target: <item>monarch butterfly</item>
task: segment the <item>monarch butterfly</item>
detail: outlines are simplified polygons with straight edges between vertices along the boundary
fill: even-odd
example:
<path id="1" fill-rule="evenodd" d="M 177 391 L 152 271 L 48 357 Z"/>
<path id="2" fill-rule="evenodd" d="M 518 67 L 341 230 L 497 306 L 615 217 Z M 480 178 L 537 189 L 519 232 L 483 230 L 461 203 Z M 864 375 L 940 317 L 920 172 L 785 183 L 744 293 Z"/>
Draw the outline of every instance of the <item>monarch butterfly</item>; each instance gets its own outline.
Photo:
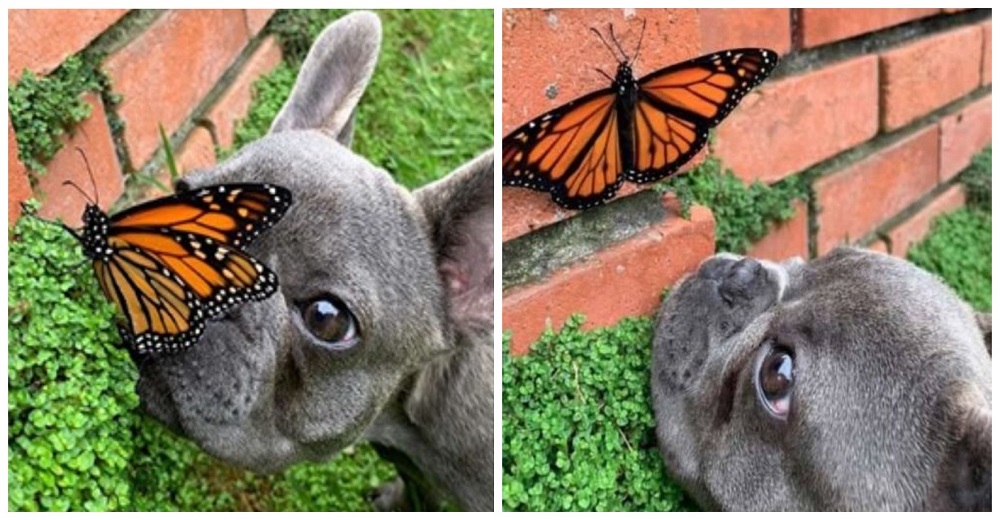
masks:
<path id="1" fill-rule="evenodd" d="M 708 130 L 721 122 L 749 90 L 761 83 L 778 64 L 778 55 L 772 50 L 744 48 L 725 50 L 666 67 L 636 80 L 632 68 L 638 57 L 641 36 L 634 56 L 630 60 L 611 31 L 611 37 L 621 55 L 621 60 L 596 29 L 592 29 L 619 63 L 615 78 L 598 69 L 611 83 L 611 87 L 590 93 L 546 113 L 517 128 L 503 139 L 502 185 L 550 192 L 553 200 L 566 209 L 584 209 L 606 202 L 613 197 L 624 180 L 636 183 L 654 182 L 672 174 L 699 151 L 707 141 Z"/>
<path id="2" fill-rule="evenodd" d="M 179 352 L 193 345 L 203 333 L 205 321 L 247 301 L 264 299 L 276 291 L 279 282 L 273 272 L 241 249 L 283 217 L 293 200 L 287 188 L 268 184 L 221 184 L 196 189 L 153 200 L 109 216 L 89 200 L 84 212 L 82 234 L 62 225 L 80 241 L 86 256 L 91 259 L 102 291 L 124 317 L 125 325 L 118 327 L 128 347 L 138 354 Z"/>

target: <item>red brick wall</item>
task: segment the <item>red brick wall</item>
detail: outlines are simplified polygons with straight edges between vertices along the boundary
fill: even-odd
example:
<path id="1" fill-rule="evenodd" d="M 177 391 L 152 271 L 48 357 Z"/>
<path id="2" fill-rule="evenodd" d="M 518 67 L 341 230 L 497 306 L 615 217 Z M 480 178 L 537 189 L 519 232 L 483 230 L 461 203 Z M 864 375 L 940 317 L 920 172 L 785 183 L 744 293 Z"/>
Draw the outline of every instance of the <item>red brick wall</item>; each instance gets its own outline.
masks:
<path id="1" fill-rule="evenodd" d="M 68 57 L 86 50 L 103 35 L 112 42 L 101 66 L 111 81 L 111 91 L 122 99 L 115 107 L 105 106 L 99 92 L 86 93 L 83 98 L 93 107 L 92 114 L 65 138 L 63 148 L 46 166 L 48 172 L 38 176 L 26 171 L 13 150 L 9 152 L 8 226 L 14 224 L 19 214 L 19 203 L 32 196 L 42 201 L 41 217 L 62 219 L 70 225 L 78 225 L 85 201 L 73 188 L 61 185 L 69 179 L 88 190 L 91 182 L 75 148 L 82 147 L 94 173 L 101 205 L 109 208 L 125 191 L 129 173 L 160 170 L 158 178 L 169 186 L 169 178 L 154 160 L 161 147 L 158 129 L 161 125 L 172 140 L 180 143 L 174 151 L 181 172 L 213 164 L 216 147 L 231 147 L 233 128 L 248 108 L 252 81 L 276 66 L 282 57 L 275 40 L 260 33 L 274 10 L 169 10 L 153 18 L 135 16 L 126 10 L 11 10 L 8 15 L 9 39 L 8 81 L 15 84 L 25 68 L 41 76 L 52 72 Z M 125 126 L 117 132 L 110 127 L 106 114 L 112 109 Z M 8 123 L 9 143 L 14 143 L 14 130 Z M 149 189 L 143 196 L 161 195 L 158 190 Z"/>
<path id="2" fill-rule="evenodd" d="M 750 255 L 777 259 L 810 254 L 810 242 L 820 255 L 840 243 L 857 243 L 902 256 L 926 232 L 933 217 L 964 204 L 964 195 L 953 179 L 973 155 L 991 142 L 991 19 L 978 11 L 927 9 L 797 9 L 529 10 L 511 9 L 503 11 L 503 133 L 509 132 L 527 120 L 590 91 L 608 86 L 595 67 L 614 73 L 614 61 L 589 27 L 606 32 L 609 21 L 628 52 L 634 47 L 644 18 L 648 23 L 635 75 L 640 76 L 669 64 L 726 47 L 765 46 L 780 52 L 783 62 L 775 76 L 753 91 L 717 130 L 713 152 L 744 181 L 773 182 L 809 171 L 813 201 L 796 203 L 794 219 L 775 227 L 749 251 Z M 661 291 L 715 250 L 701 238 L 714 235 L 710 213 L 697 208 L 689 222 L 668 211 L 663 223 L 526 284 L 504 287 L 502 327 L 512 333 L 513 351 L 521 354 L 547 325 L 557 327 L 573 312 L 587 313 L 589 326 L 610 324 L 627 315 L 648 314 L 656 309 Z M 571 218 L 587 219 L 592 216 L 558 209 L 545 194 L 507 187 L 503 191 L 502 239 L 513 248 L 527 236 Z M 639 190 L 632 186 L 620 191 L 626 197 Z"/>

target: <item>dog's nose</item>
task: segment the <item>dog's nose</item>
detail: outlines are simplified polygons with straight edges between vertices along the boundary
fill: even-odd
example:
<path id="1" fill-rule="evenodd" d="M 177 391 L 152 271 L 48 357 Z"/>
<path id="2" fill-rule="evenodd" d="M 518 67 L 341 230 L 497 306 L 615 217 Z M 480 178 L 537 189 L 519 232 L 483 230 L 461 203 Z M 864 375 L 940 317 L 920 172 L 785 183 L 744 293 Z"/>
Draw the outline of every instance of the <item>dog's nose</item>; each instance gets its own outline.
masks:
<path id="1" fill-rule="evenodd" d="M 762 264 L 752 258 L 744 258 L 729 264 L 724 272 L 719 273 L 719 292 L 723 299 L 730 303 L 740 299 L 747 299 L 751 297 L 757 281 L 766 274 Z"/>
<path id="2" fill-rule="evenodd" d="M 703 279 L 721 281 L 725 278 L 731 267 L 742 259 L 742 257 L 725 253 L 721 253 L 713 256 L 702 262 L 699 267 L 697 276 Z"/>

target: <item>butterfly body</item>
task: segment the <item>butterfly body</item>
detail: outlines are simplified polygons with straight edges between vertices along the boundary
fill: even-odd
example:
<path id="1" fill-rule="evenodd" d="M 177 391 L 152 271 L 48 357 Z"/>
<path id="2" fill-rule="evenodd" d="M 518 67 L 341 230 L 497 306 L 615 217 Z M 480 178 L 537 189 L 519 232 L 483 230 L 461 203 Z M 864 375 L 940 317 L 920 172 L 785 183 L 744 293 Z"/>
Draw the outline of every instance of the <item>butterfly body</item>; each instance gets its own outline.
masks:
<path id="1" fill-rule="evenodd" d="M 549 192 L 555 202 L 568 209 L 585 209 L 605 202 L 614 197 L 622 182 L 647 183 L 662 179 L 674 173 L 703 147 L 708 138 L 708 130 L 723 120 L 748 91 L 763 81 L 778 63 L 777 54 L 765 49 L 730 49 L 666 67 L 636 80 L 630 61 L 621 60 L 610 87 L 593 92 L 548 112 L 508 134 L 503 141 L 503 185 Z"/>
<path id="2" fill-rule="evenodd" d="M 120 327 L 123 339 L 138 354 L 177 352 L 191 347 L 201 336 L 206 321 L 247 301 L 264 299 L 277 291 L 277 275 L 241 249 L 283 217 L 292 201 L 290 192 L 285 188 L 263 184 L 228 184 L 205 187 L 154 200 L 108 217 L 97 205 L 88 204 L 84 212 L 82 234 L 71 231 L 79 240 L 86 256 L 91 259 L 103 292 L 125 318 L 125 324 Z"/>
<path id="3" fill-rule="evenodd" d="M 618 137 L 621 149 L 627 150 L 633 147 L 633 139 L 632 130 L 634 123 L 634 110 L 641 92 L 640 86 L 633 74 L 631 66 L 626 62 L 621 62 L 611 87 L 616 92 L 615 101 L 615 108 Z M 628 174 L 634 174 L 634 157 L 630 154 L 622 154 L 620 160 L 623 173 Z"/>

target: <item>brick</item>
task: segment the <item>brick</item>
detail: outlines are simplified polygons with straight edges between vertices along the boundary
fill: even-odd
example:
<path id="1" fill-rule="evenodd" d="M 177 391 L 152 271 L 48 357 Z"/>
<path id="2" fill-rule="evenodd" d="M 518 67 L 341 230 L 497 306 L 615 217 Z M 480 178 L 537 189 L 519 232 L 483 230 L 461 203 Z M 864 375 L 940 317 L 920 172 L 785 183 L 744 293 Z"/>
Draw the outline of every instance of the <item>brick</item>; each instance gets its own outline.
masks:
<path id="1" fill-rule="evenodd" d="M 552 201 L 549 194 L 520 188 L 504 187 L 502 191 L 502 241 L 506 242 L 535 230 L 567 218 L 577 212 L 563 209 Z"/>
<path id="2" fill-rule="evenodd" d="M 32 191 L 28 180 L 26 168 L 18 158 L 19 153 L 15 133 L 9 117 L 8 119 L 8 227 L 13 226 L 17 221 L 21 213 L 21 203 L 32 197 Z"/>
<path id="3" fill-rule="evenodd" d="M 767 82 L 750 93 L 733 112 L 717 129 L 714 150 L 717 156 L 741 178 L 747 181 L 758 180 L 771 183 L 807 168 L 870 139 L 878 131 L 878 61 L 876 56 L 861 56 L 805 74 Z"/>
<path id="4" fill-rule="evenodd" d="M 910 247 L 920 241 L 930 229 L 933 219 L 939 215 L 953 211 L 963 206 L 965 202 L 965 195 L 961 186 L 955 185 L 938 197 L 907 220 L 893 229 L 889 234 L 891 245 L 891 253 L 904 259 Z"/>
<path id="5" fill-rule="evenodd" d="M 801 10 L 801 25 L 803 47 L 812 47 L 852 37 L 939 13 L 939 9 L 927 8 L 865 9 L 835 8 L 810 8 Z"/>
<path id="6" fill-rule="evenodd" d="M 939 131 L 937 126 L 930 126 L 840 171 L 820 179 L 814 184 L 819 204 L 819 228 L 817 237 L 818 253 L 822 255 L 842 243 L 853 243 L 917 200 L 936 186 L 938 177 L 938 145 Z"/>
<path id="7" fill-rule="evenodd" d="M 638 41 L 643 18 L 647 21 L 641 52 L 634 69 L 637 77 L 701 54 L 701 33 L 697 11 L 690 9 L 586 9 L 504 9 L 504 16 L 502 72 L 503 76 L 502 117 L 503 130 L 505 134 L 531 119 L 587 93 L 610 86 L 607 79 L 593 69 L 600 68 L 613 77 L 618 63 L 590 29 L 598 29 L 608 39 L 608 23 L 613 24 L 617 38 L 631 59 Z M 546 93 L 551 90 L 557 93 L 551 99 Z"/>
<path id="8" fill-rule="evenodd" d="M 137 168 L 150 159 L 159 145 L 158 125 L 162 125 L 168 135 L 174 133 L 237 57 L 248 40 L 247 27 L 243 11 L 237 10 L 182 10 L 170 12 L 160 18 L 145 32 L 130 44 L 107 59 L 104 66 L 113 80 L 114 90 L 124 96 L 117 113 L 126 121 L 125 138 L 133 166 Z"/>
<path id="9" fill-rule="evenodd" d="M 102 209 L 107 210 L 124 191 L 124 180 L 112 137 L 107 124 L 105 110 L 98 94 L 90 93 L 82 97 L 92 108 L 91 116 L 79 124 L 70 135 L 63 138 L 63 147 L 46 165 L 47 173 L 40 176 L 34 192 L 42 202 L 39 216 L 52 220 L 59 218 L 72 227 L 80 227 L 82 214 L 87 201 L 84 195 L 71 186 L 62 185 L 67 179 L 79 186 L 88 197 L 95 197 Z M 76 149 L 82 149 L 94 178 L 92 182 L 85 162 Z"/>
<path id="10" fill-rule="evenodd" d="M 973 156 L 991 143 L 992 135 L 992 105 L 991 94 L 965 107 L 959 113 L 943 117 L 940 122 L 941 135 L 940 182 L 944 182 L 958 174 L 970 163 Z"/>
<path id="11" fill-rule="evenodd" d="M 924 115 L 955 100 L 977 88 L 981 82 L 982 53 L 983 49 L 982 41 L 983 33 L 979 26 L 962 28 L 924 39 L 883 53 L 880 57 L 882 117 L 881 124 L 883 130 L 889 131 L 899 128 Z"/>
<path id="12" fill-rule="evenodd" d="M 747 256 L 775 261 L 780 261 L 797 256 L 808 259 L 809 255 L 808 241 L 809 236 L 808 210 L 805 201 L 795 201 L 794 206 L 794 215 L 790 220 L 774 225 L 768 235 L 756 242 L 747 253 Z"/>
<path id="13" fill-rule="evenodd" d="M 94 39 L 126 13 L 126 9 L 16 9 L 8 11 L 8 80 L 12 81 L 19 77 L 26 68 L 40 75 L 47 74 L 56 68 L 68 57 L 82 50 Z"/>
<path id="14" fill-rule="evenodd" d="M 174 153 L 175 164 L 179 175 L 183 176 L 193 171 L 210 167 L 216 163 L 215 146 L 211 132 L 203 127 L 197 126 L 189 134 L 182 145 Z M 164 165 L 155 176 L 158 182 L 164 187 L 166 191 L 151 183 L 142 193 L 140 200 L 148 200 L 173 193 L 173 179 L 168 167 Z"/>
<path id="15" fill-rule="evenodd" d="M 582 313 L 587 316 L 586 328 L 612 325 L 627 316 L 648 315 L 656 310 L 663 289 L 670 286 L 686 273 L 691 271 L 714 250 L 714 222 L 710 210 L 699 206 L 691 207 L 691 221 L 679 217 L 675 200 L 668 203 L 672 209 L 663 222 L 628 240 L 612 245 L 580 263 L 560 270 L 539 284 L 510 288 L 504 292 L 502 300 L 503 329 L 511 331 L 511 352 L 518 355 L 528 352 L 529 346 L 548 326 L 560 327 L 573 313 Z"/>
<path id="16" fill-rule="evenodd" d="M 984 86 L 991 84 L 991 71 L 992 55 L 991 51 L 992 45 L 992 22 L 990 21 L 982 24 L 983 34 L 983 50 L 982 73 L 982 79 L 981 84 Z"/>
<path id="17" fill-rule="evenodd" d="M 725 8 L 727 9 L 699 9 L 702 45 L 702 53 L 708 53 L 730 48 L 751 47 L 769 48 L 780 55 L 788 52 L 791 47 L 791 29 L 789 9 Z"/>
<path id="18" fill-rule="evenodd" d="M 256 34 L 262 30 L 276 10 L 274 9 L 244 9 L 248 31 L 251 36 Z"/>
<path id="19" fill-rule="evenodd" d="M 275 38 L 271 36 L 264 40 L 247 62 L 237 77 L 209 111 L 206 117 L 213 123 L 217 141 L 220 147 L 228 148 L 233 145 L 234 132 L 238 122 L 246 116 L 252 99 L 252 85 L 261 76 L 271 71 L 280 63 L 282 56 L 280 47 Z"/>
<path id="20" fill-rule="evenodd" d="M 535 117 L 592 91 L 609 87 L 609 81 L 593 69 L 598 67 L 613 77 L 618 63 L 590 29 L 596 28 L 608 39 L 608 23 L 612 23 L 618 40 L 631 58 L 639 39 L 642 20 L 646 19 L 646 27 L 635 73 L 640 76 L 699 55 L 701 50 L 698 12 L 692 9 L 551 9 L 504 9 L 503 56 L 502 125 L 505 134 Z M 572 216 L 577 212 L 564 210 L 551 201 L 550 194 L 509 187 L 503 190 L 503 216 L 502 235 L 504 241 Z M 619 197 L 626 196 L 646 187 L 626 183 L 618 192 Z M 705 157 L 699 154 L 683 168 L 688 169 Z M 546 94 L 551 91 L 557 92 L 552 99 Z"/>

